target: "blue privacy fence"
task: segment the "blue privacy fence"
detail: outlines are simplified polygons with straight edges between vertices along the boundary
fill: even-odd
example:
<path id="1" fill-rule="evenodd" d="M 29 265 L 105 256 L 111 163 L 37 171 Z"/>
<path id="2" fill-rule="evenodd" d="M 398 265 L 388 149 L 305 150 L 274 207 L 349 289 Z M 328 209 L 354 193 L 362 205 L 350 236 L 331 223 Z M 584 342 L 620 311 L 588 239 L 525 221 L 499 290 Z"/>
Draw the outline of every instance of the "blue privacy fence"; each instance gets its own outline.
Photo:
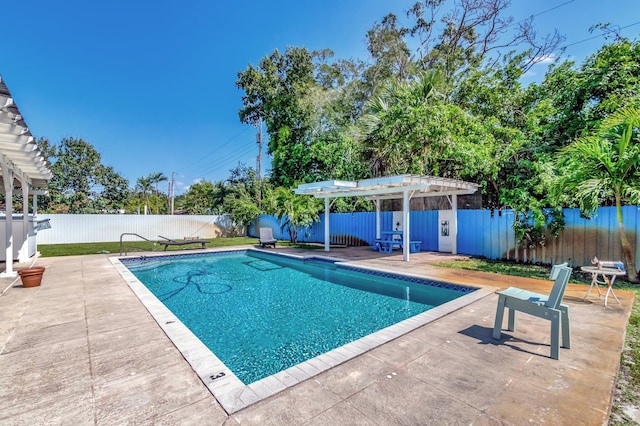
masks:
<path id="1" fill-rule="evenodd" d="M 359 246 L 372 245 L 375 238 L 375 212 L 361 212 L 357 213 L 330 213 L 330 244 L 343 244 L 351 246 Z M 438 211 L 416 211 L 410 213 L 411 240 L 422 240 L 422 251 L 437 251 L 438 247 L 437 223 Z M 290 240 L 288 230 L 281 230 L 280 221 L 273 216 L 261 215 L 256 222 L 249 227 L 249 236 L 258 237 L 260 227 L 272 227 L 275 239 Z M 324 214 L 320 214 L 320 221 L 299 232 L 298 241 L 303 242 L 324 243 Z M 381 212 L 380 218 L 382 231 L 393 229 L 393 212 Z"/>
<path id="2" fill-rule="evenodd" d="M 606 260 L 618 260 L 622 258 L 618 234 L 616 207 L 601 207 L 592 219 L 581 218 L 578 209 L 564 209 L 566 226 L 557 238 L 549 234 L 544 244 L 531 248 L 521 246 L 516 242 L 512 226 L 516 215 L 510 210 L 458 210 L 458 223 L 457 252 L 461 254 L 481 256 L 492 259 L 502 259 L 550 264 L 567 261 L 574 266 L 587 264 L 593 256 Z M 330 236 L 332 244 L 344 244 L 352 246 L 372 245 L 375 235 L 375 212 L 370 212 L 356 213 L 330 213 Z M 421 251 L 438 251 L 438 210 L 412 211 L 410 215 L 411 240 L 422 240 Z M 640 264 L 640 256 L 637 243 L 640 239 L 640 206 L 624 206 L 623 213 L 625 231 L 636 255 L 636 264 Z M 272 227 L 276 239 L 289 240 L 289 233 L 280 229 L 280 223 L 275 217 L 263 215 L 249 229 L 249 236 L 258 237 L 258 227 Z M 324 243 L 324 215 L 320 215 L 320 221 L 300 232 L 299 242 Z M 381 230 L 393 230 L 393 212 L 381 212 Z"/>

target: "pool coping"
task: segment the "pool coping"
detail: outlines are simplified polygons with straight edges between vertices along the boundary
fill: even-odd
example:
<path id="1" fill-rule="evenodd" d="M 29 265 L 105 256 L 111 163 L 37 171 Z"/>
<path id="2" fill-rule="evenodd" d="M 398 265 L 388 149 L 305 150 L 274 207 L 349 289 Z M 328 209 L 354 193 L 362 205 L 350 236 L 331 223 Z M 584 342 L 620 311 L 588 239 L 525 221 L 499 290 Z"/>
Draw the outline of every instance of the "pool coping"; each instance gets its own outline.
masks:
<path id="1" fill-rule="evenodd" d="M 190 365 L 227 414 L 232 414 L 354 358 L 485 297 L 495 292 L 494 288 L 478 286 L 476 290 L 417 315 L 385 328 L 260 380 L 246 385 L 169 310 L 166 306 L 149 291 L 119 259 L 141 257 L 138 255 L 110 257 L 109 260 L 168 337 Z M 269 253 L 302 260 L 314 258 L 323 259 L 345 265 L 353 263 L 344 259 L 315 255 L 304 256 L 271 252 Z M 409 273 L 403 274 L 381 268 L 375 268 L 358 265 L 356 269 L 387 272 L 394 275 L 425 279 L 425 277 Z M 248 250 L 209 250 L 193 254 L 238 251 Z M 172 256 L 168 254 L 157 255 L 145 255 L 146 258 Z M 248 249 L 253 251 L 264 252 L 257 249 Z"/>

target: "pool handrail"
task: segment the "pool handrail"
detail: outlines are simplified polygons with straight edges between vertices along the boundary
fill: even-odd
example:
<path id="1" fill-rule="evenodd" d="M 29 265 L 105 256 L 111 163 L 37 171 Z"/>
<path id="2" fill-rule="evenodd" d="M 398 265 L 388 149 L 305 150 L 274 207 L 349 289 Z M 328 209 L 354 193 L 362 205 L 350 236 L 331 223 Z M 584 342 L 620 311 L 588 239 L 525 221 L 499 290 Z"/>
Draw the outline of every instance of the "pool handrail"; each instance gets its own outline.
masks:
<path id="1" fill-rule="evenodd" d="M 151 240 L 148 239 L 136 233 L 122 233 L 120 236 L 120 256 L 122 256 L 123 254 L 123 236 L 128 235 L 136 236 L 148 242 L 149 242 L 153 243 L 155 248 L 157 241 Z M 125 255 L 127 255 L 126 251 Z"/>

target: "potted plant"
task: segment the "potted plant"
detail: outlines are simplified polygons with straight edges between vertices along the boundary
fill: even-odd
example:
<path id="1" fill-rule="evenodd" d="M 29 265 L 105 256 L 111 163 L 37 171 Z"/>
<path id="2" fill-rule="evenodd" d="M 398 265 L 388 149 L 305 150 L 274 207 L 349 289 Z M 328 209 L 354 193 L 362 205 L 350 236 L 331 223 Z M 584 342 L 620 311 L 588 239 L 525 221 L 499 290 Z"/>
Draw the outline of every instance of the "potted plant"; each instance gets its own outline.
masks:
<path id="1" fill-rule="evenodd" d="M 39 286 L 45 269 L 44 267 L 32 267 L 24 269 L 17 271 L 21 278 L 24 287 L 26 288 Z"/>

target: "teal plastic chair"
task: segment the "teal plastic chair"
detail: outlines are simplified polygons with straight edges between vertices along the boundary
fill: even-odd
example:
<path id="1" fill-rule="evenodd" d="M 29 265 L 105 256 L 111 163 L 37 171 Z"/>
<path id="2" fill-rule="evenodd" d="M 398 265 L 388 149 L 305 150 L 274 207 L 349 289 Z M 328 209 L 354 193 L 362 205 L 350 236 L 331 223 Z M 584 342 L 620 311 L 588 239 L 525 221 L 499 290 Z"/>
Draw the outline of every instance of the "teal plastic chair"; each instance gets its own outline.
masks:
<path id="1" fill-rule="evenodd" d="M 562 331 L 562 347 L 570 349 L 570 322 L 569 307 L 561 303 L 565 291 L 572 271 L 573 270 L 565 263 L 552 266 L 550 279 L 555 280 L 549 296 L 513 287 L 497 292 L 499 297 L 494 326 L 492 337 L 498 341 L 501 337 L 501 329 L 505 308 L 509 308 L 508 331 L 515 331 L 515 311 L 519 311 L 551 321 L 551 358 L 559 359 L 559 338 Z"/>

